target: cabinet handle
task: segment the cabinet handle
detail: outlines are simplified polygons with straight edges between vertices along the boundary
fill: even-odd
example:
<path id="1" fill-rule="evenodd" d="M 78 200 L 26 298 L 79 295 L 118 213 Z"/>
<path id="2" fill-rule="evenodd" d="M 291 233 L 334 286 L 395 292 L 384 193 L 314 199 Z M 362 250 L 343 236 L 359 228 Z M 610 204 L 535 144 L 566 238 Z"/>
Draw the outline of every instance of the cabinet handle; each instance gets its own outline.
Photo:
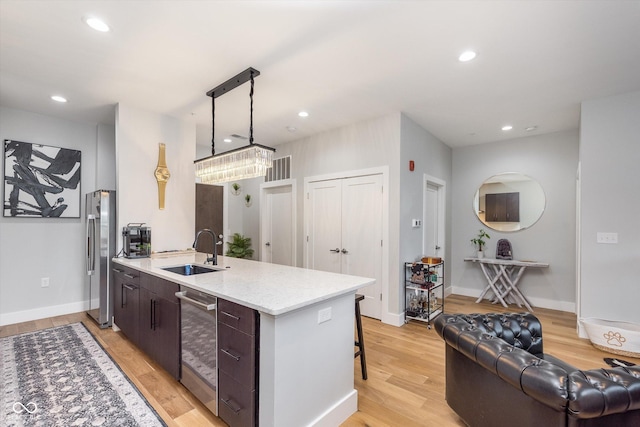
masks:
<path id="1" fill-rule="evenodd" d="M 227 312 L 223 311 L 221 311 L 221 313 L 227 316 L 232 318 L 237 321 L 241 320 L 240 319 L 240 317 L 238 317 Z"/>
<path id="2" fill-rule="evenodd" d="M 121 308 L 124 308 L 126 305 L 126 298 L 124 288 L 127 285 L 121 284 Z"/>
<path id="3" fill-rule="evenodd" d="M 238 414 L 242 408 L 235 409 L 231 404 L 230 401 L 230 399 L 225 400 L 224 398 L 221 398 L 221 401 L 230 409 L 236 414 Z"/>
<path id="4" fill-rule="evenodd" d="M 122 286 L 128 290 L 131 290 L 132 291 L 136 289 L 136 288 L 132 286 L 127 284 L 123 284 Z"/>
<path id="5" fill-rule="evenodd" d="M 130 279 L 135 279 L 136 276 L 126 273 L 125 272 L 124 276 Z"/>
<path id="6" fill-rule="evenodd" d="M 151 308 L 151 316 L 150 329 L 152 330 L 156 330 L 156 300 L 152 299 L 150 300 Z"/>
<path id="7" fill-rule="evenodd" d="M 227 355 L 231 357 L 237 361 L 240 361 L 240 356 L 237 356 L 224 349 L 221 349 L 221 353 L 222 352 Z"/>
<path id="8" fill-rule="evenodd" d="M 112 268 L 112 271 L 116 273 L 123 273 L 124 271 L 125 270 L 121 270 L 116 268 Z"/>

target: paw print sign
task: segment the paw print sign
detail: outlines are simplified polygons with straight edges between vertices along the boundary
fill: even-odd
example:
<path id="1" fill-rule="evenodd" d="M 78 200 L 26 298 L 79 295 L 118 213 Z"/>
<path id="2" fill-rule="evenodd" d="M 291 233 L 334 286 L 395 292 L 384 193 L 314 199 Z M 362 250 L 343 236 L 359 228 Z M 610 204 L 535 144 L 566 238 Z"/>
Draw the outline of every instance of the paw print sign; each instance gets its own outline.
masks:
<path id="1" fill-rule="evenodd" d="M 626 342 L 626 338 L 623 336 L 618 332 L 616 332 L 610 331 L 602 335 L 607 340 L 607 344 L 617 347 L 622 347 L 624 342 Z"/>

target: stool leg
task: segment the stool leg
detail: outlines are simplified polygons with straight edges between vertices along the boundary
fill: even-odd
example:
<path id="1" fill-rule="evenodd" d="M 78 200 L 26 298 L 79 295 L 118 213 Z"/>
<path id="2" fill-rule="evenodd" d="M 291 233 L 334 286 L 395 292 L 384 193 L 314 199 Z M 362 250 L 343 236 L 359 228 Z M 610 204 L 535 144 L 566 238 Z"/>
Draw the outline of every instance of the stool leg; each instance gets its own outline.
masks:
<path id="1" fill-rule="evenodd" d="M 362 375 L 363 380 L 367 380 L 367 376 L 366 361 L 364 345 L 362 326 L 360 309 L 359 302 L 360 301 L 356 301 L 355 306 L 355 312 L 356 322 L 358 341 L 355 342 L 355 345 L 360 349 L 355 353 L 355 357 L 360 356 Z"/>

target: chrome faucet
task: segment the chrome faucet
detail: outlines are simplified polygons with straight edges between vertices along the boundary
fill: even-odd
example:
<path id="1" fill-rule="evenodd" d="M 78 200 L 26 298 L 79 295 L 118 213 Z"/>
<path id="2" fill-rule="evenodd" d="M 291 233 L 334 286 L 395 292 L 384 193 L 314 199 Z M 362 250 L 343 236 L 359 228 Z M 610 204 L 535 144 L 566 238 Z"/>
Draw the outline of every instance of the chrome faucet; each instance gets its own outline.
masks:
<path id="1" fill-rule="evenodd" d="M 196 235 L 192 246 L 195 250 L 199 239 L 199 238 L 202 233 L 206 233 L 210 234 L 212 238 L 213 248 L 213 252 L 211 257 L 207 257 L 205 263 L 212 262 L 212 265 L 217 265 L 217 246 L 222 245 L 222 241 L 216 239 L 215 233 L 210 229 L 206 229 L 199 230 Z"/>

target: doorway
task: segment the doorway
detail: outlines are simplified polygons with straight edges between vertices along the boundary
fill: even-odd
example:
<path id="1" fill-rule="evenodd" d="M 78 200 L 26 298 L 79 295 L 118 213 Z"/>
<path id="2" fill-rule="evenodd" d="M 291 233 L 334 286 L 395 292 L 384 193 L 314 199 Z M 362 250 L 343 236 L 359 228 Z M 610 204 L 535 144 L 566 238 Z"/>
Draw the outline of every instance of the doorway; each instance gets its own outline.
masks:
<path id="1" fill-rule="evenodd" d="M 382 311 L 383 245 L 383 195 L 382 174 L 369 175 L 344 178 L 310 181 L 307 186 L 305 205 L 306 229 L 306 266 L 312 269 L 375 278 L 375 284 L 357 290 L 366 298 L 360 303 L 362 315 L 380 319 Z"/>
<path id="2" fill-rule="evenodd" d="M 424 177 L 424 204 L 423 209 L 424 215 L 423 222 L 424 226 L 423 230 L 423 254 L 426 256 L 435 256 L 444 258 L 445 250 L 445 217 L 446 187 L 445 182 L 439 179 L 426 175 Z"/>
<path id="3" fill-rule="evenodd" d="M 195 227 L 194 236 L 199 230 L 207 228 L 212 230 L 217 236 L 223 232 L 223 209 L 224 187 L 220 186 L 196 183 L 195 214 Z M 200 238 L 198 244 L 198 249 L 200 252 L 213 253 L 213 244 L 212 239 L 206 238 Z M 222 255 L 223 246 L 217 246 L 218 255 Z"/>
<path id="4" fill-rule="evenodd" d="M 290 179 L 261 184 L 260 203 L 261 214 L 260 219 L 260 261 L 291 266 L 296 266 L 296 212 L 295 181 Z"/>

